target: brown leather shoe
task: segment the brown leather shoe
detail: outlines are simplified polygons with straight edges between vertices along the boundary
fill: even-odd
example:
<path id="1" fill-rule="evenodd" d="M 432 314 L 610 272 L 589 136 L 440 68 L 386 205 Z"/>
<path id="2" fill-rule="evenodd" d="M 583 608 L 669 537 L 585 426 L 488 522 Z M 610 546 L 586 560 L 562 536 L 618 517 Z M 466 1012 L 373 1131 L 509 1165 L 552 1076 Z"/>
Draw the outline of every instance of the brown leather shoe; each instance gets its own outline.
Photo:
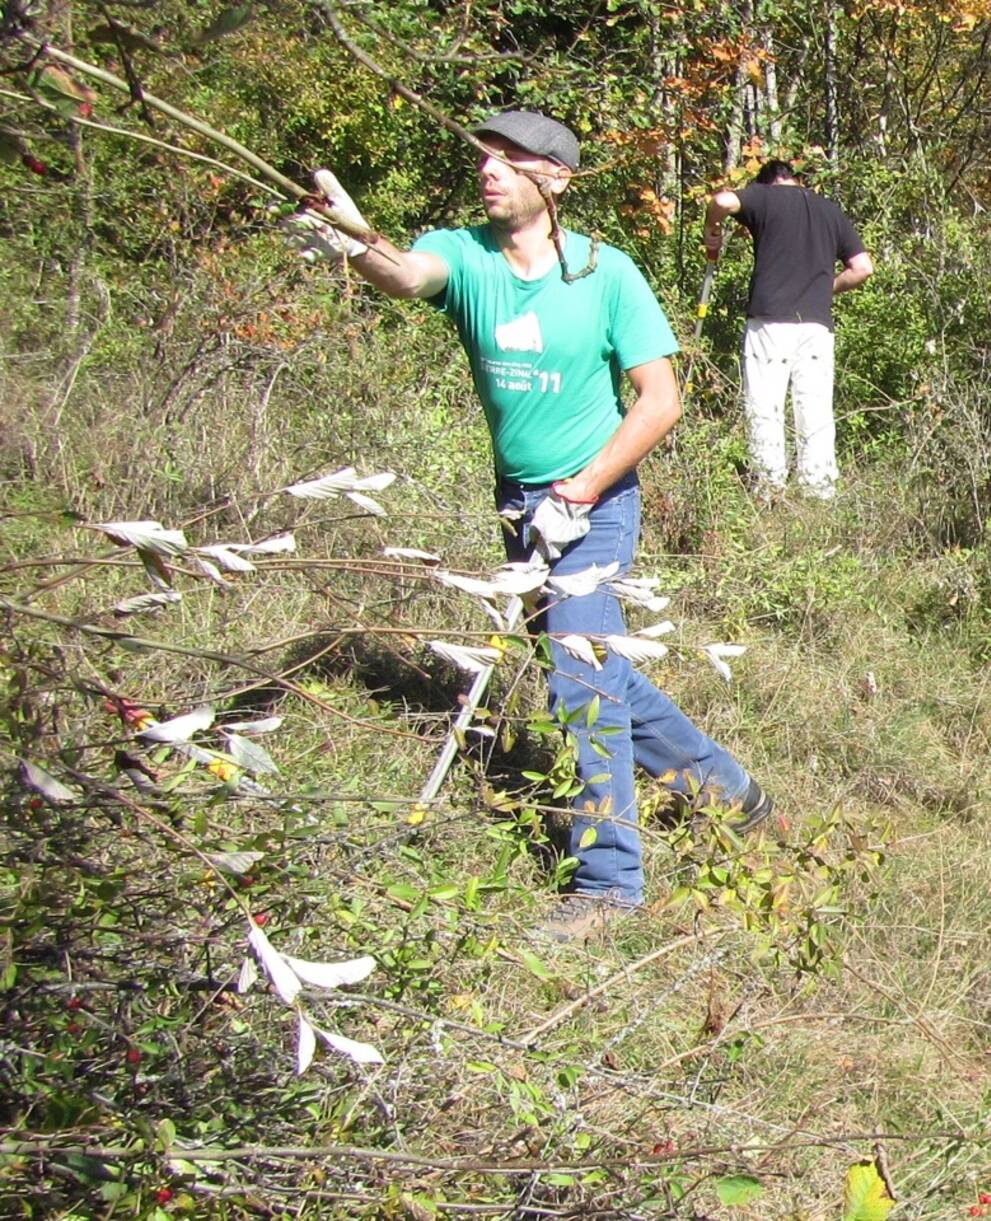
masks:
<path id="1" fill-rule="evenodd" d="M 743 799 L 740 812 L 727 820 L 729 828 L 737 835 L 744 835 L 754 830 L 770 816 L 774 807 L 773 799 L 763 791 L 760 785 L 752 777 L 748 789 Z"/>
<path id="2" fill-rule="evenodd" d="M 563 944 L 574 941 L 586 942 L 595 936 L 602 934 L 610 924 L 641 910 L 638 906 L 607 894 L 601 895 L 580 892 L 561 896 L 551 913 L 535 930 L 535 936 L 542 940 Z"/>

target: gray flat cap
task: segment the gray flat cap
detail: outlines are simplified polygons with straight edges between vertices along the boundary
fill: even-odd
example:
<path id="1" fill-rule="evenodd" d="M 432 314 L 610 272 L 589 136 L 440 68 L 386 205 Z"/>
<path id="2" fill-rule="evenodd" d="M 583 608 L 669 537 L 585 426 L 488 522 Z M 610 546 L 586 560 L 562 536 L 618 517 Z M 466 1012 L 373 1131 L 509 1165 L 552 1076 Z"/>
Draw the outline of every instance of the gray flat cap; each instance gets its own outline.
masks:
<path id="1" fill-rule="evenodd" d="M 530 153 L 557 161 L 572 170 L 577 170 L 579 165 L 579 144 L 575 135 L 568 127 L 542 114 L 517 110 L 511 110 L 494 115 L 472 131 L 477 136 L 487 133 L 501 135 Z"/>

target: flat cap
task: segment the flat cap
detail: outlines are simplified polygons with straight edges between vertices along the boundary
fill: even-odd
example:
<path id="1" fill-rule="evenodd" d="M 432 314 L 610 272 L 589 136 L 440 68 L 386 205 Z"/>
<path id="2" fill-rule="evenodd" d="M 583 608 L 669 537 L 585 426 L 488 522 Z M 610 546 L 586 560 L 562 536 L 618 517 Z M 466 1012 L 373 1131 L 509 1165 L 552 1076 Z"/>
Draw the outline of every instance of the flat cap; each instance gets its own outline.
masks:
<path id="1" fill-rule="evenodd" d="M 518 110 L 511 110 L 496 114 L 474 129 L 473 133 L 477 136 L 487 133 L 501 135 L 528 152 L 557 161 L 573 171 L 579 168 L 579 140 L 570 129 L 561 123 L 542 114 Z"/>

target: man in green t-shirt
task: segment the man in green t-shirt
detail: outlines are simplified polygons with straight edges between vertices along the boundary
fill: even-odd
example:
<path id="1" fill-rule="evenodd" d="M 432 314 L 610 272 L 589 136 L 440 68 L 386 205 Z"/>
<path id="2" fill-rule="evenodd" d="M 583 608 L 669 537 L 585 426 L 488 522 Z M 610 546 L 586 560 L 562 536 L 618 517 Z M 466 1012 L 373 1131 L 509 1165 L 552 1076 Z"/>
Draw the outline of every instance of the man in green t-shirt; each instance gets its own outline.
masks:
<path id="1" fill-rule="evenodd" d="M 555 665 L 548 678 L 552 711 L 585 709 L 598 696 L 597 716 L 569 719 L 583 789 L 575 799 L 569 849 L 578 862 L 570 888 L 542 930 L 557 941 L 587 936 L 596 926 L 643 903 L 643 875 L 634 781 L 635 764 L 687 796 L 705 788 L 733 807 L 737 831 L 750 830 L 770 814 L 772 802 L 736 760 L 703 733 L 620 653 L 607 649 L 602 659 L 573 638 L 597 641 L 626 634 L 619 598 L 606 582 L 579 596 L 566 596 L 557 581 L 597 566 L 617 565 L 616 580 L 632 566 L 641 521 L 636 466 L 674 426 L 682 411 L 670 357 L 678 350 L 668 322 L 642 275 L 626 254 L 556 225 L 556 205 L 579 164 L 579 142 L 564 124 L 533 112 L 509 111 L 491 117 L 474 132 L 483 145 L 477 171 L 487 223 L 475 227 L 426 233 L 406 252 L 377 235 L 369 245 L 307 213 L 294 242 L 305 257 L 347 258 L 362 277 L 390 296 L 426 299 L 452 317 L 464 347 L 492 437 L 500 514 L 513 523 L 506 544 L 510 560 L 524 560 L 535 548 L 552 566 L 543 604 L 542 626 L 549 633 Z M 359 211 L 331 173 L 319 170 L 316 181 L 337 215 L 356 231 L 368 230 Z M 620 393 L 624 374 L 635 396 L 627 409 Z"/>

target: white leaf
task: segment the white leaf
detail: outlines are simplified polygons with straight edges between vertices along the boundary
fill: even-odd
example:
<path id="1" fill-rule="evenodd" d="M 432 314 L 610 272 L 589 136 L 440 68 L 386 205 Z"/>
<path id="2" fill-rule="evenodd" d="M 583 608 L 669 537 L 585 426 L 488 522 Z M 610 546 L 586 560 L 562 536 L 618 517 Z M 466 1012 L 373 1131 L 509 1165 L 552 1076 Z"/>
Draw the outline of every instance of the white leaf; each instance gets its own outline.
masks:
<path id="1" fill-rule="evenodd" d="M 459 575 L 443 569 L 435 569 L 432 574 L 437 581 L 443 585 L 452 587 L 477 596 L 488 598 L 496 596 L 499 591 L 495 585 L 490 581 Z"/>
<path id="2" fill-rule="evenodd" d="M 279 769 L 268 753 L 263 747 L 237 734 L 231 733 L 225 735 L 227 750 L 238 767 L 255 775 L 270 773 L 277 773 Z"/>
<path id="3" fill-rule="evenodd" d="M 285 533 L 257 543 L 247 544 L 227 544 L 228 550 L 253 554 L 269 554 L 292 553 L 296 550 L 295 540 L 292 533 Z"/>
<path id="4" fill-rule="evenodd" d="M 348 467 L 327 476 L 295 484 L 284 489 L 288 493 L 297 497 L 304 498 L 325 499 L 337 496 L 354 486 L 356 472 L 353 467 Z"/>
<path id="5" fill-rule="evenodd" d="M 49 801 L 55 804 L 77 800 L 77 794 L 59 781 L 42 768 L 26 760 L 19 760 L 22 781 L 31 788 L 38 792 Z"/>
<path id="6" fill-rule="evenodd" d="M 428 646 L 441 657 L 470 673 L 480 673 L 501 660 L 501 651 L 492 647 L 481 647 L 461 646 L 438 640 L 427 641 Z"/>
<path id="7" fill-rule="evenodd" d="M 297 1074 L 302 1074 L 307 1070 L 312 1062 L 316 1048 L 316 1036 L 314 1028 L 301 1012 L 299 1018 L 297 1053 Z"/>
<path id="8" fill-rule="evenodd" d="M 138 554 L 139 558 L 152 584 L 160 591 L 169 592 L 172 588 L 172 581 L 171 572 L 160 554 L 145 548 L 138 548 Z"/>
<path id="9" fill-rule="evenodd" d="M 383 549 L 383 554 L 390 558 L 404 558 L 421 560 L 425 563 L 440 563 L 441 557 L 428 552 L 413 548 L 393 547 L 387 547 Z"/>
<path id="10" fill-rule="evenodd" d="M 222 588 L 227 589 L 233 588 L 232 583 L 226 580 L 215 564 L 199 556 L 193 555 L 192 560 L 195 565 L 211 580 Z"/>
<path id="11" fill-rule="evenodd" d="M 707 653 L 706 655 L 710 663 L 716 671 L 722 677 L 729 683 L 732 678 L 732 674 L 730 668 L 724 661 L 719 658 Z"/>
<path id="12" fill-rule="evenodd" d="M 205 750 L 191 742 L 181 741 L 173 744 L 176 750 L 196 762 L 207 766 L 219 760 L 224 762 L 224 757 L 215 751 Z"/>
<path id="13" fill-rule="evenodd" d="M 195 549 L 197 553 L 211 557 L 217 561 L 221 568 L 227 571 L 242 572 L 253 572 L 257 570 L 251 562 L 243 558 L 232 549 L 223 544 L 213 544 Z"/>
<path id="14" fill-rule="evenodd" d="M 207 729 L 212 725 L 215 717 L 214 709 L 208 705 L 181 716 L 147 726 L 139 735 L 143 739 L 167 743 L 180 742 L 188 742 L 194 733 Z"/>
<path id="15" fill-rule="evenodd" d="M 654 593 L 660 582 L 658 578 L 624 578 L 612 583 L 611 590 L 619 597 L 642 607 L 653 613 L 658 613 L 664 610 L 670 603 L 670 597 L 661 596 Z"/>
<path id="16" fill-rule="evenodd" d="M 615 561 L 605 566 L 595 565 L 576 573 L 549 576 L 547 584 L 556 591 L 570 597 L 581 597 L 594 592 L 602 583 L 611 579 L 619 569 L 619 562 Z"/>
<path id="17" fill-rule="evenodd" d="M 327 1031 L 317 1026 L 316 1031 L 332 1049 L 341 1053 L 362 1064 L 384 1064 L 384 1059 L 379 1051 L 371 1045 L 353 1040 Z"/>
<path id="18" fill-rule="evenodd" d="M 500 632 L 506 630 L 506 620 L 502 613 L 487 599 L 481 597 L 479 604 Z"/>
<path id="19" fill-rule="evenodd" d="M 706 645 L 701 649 L 714 669 L 729 683 L 732 678 L 731 670 L 723 658 L 741 656 L 746 650 L 746 646 L 718 643 Z"/>
<path id="20" fill-rule="evenodd" d="M 664 610 L 669 604 L 671 599 L 666 596 L 648 596 L 640 603 L 644 608 L 651 613 L 658 613 Z"/>
<path id="21" fill-rule="evenodd" d="M 252 923 L 248 939 L 271 980 L 278 994 L 286 1004 L 293 1005 L 301 990 L 302 983 L 283 958 L 275 949 L 264 932 L 259 926 Z"/>
<path id="22" fill-rule="evenodd" d="M 376 516 L 387 516 L 386 510 L 373 499 L 360 492 L 350 491 L 345 493 L 346 497 L 361 508 Z"/>
<path id="23" fill-rule="evenodd" d="M 205 854 L 212 865 L 222 872 L 238 875 L 246 874 L 255 863 L 265 857 L 262 852 L 244 850 L 225 853 L 209 853 Z"/>
<path id="24" fill-rule="evenodd" d="M 540 589 L 546 582 L 550 571 L 548 566 L 542 557 L 536 556 L 529 561 L 508 563 L 497 569 L 493 577 L 493 584 L 499 593 L 520 595 Z"/>
<path id="25" fill-rule="evenodd" d="M 676 630 L 674 623 L 669 620 L 667 620 L 638 630 L 634 635 L 649 638 L 653 638 L 668 634 Z"/>
<path id="26" fill-rule="evenodd" d="M 178 530 L 166 530 L 158 521 L 132 521 L 94 524 L 91 528 L 102 531 L 114 542 L 122 546 L 130 545 L 142 550 L 147 550 L 159 555 L 178 556 L 187 551 L 188 545 L 183 532 Z"/>
<path id="27" fill-rule="evenodd" d="M 242 994 L 248 992 L 258 979 L 258 972 L 254 960 L 246 957 L 242 962 L 237 985 L 237 991 Z"/>
<path id="28" fill-rule="evenodd" d="M 497 736 L 494 730 L 487 726 L 473 726 L 468 727 L 466 732 L 493 739 Z"/>
<path id="29" fill-rule="evenodd" d="M 743 645 L 723 643 L 717 643 L 704 646 L 704 651 L 716 657 L 725 658 L 732 658 L 742 656 L 747 650 L 747 646 Z"/>
<path id="30" fill-rule="evenodd" d="M 182 596 L 179 592 L 169 589 L 160 592 L 137 595 L 131 598 L 123 600 L 114 605 L 112 610 L 115 615 L 122 616 L 141 613 L 159 609 L 165 605 L 182 601 Z"/>
<path id="31" fill-rule="evenodd" d="M 250 736 L 263 734 L 275 731 L 282 725 L 285 719 L 279 715 L 254 721 L 228 722 L 223 726 L 223 730 L 234 731 Z"/>
<path id="32" fill-rule="evenodd" d="M 369 955 L 356 959 L 333 963 L 309 961 L 283 955 L 286 962 L 297 976 L 306 983 L 329 989 L 358 982 L 366 978 L 374 969 L 376 965 L 375 959 Z"/>
<path id="33" fill-rule="evenodd" d="M 659 642 L 646 639 L 637 639 L 623 635 L 608 635 L 603 642 L 610 651 L 635 663 L 641 663 L 656 659 L 664 658 L 669 652 L 667 646 Z"/>
<path id="34" fill-rule="evenodd" d="M 389 472 L 383 472 L 356 479 L 353 484 L 353 489 L 360 491 L 382 491 L 391 485 L 396 479 L 395 473 Z"/>
<path id="35" fill-rule="evenodd" d="M 638 590 L 648 593 L 654 593 L 660 584 L 660 578 L 656 577 L 635 577 L 625 576 L 619 580 L 616 584 L 628 587 L 632 590 Z"/>
<path id="36" fill-rule="evenodd" d="M 578 659 L 590 665 L 596 670 L 601 670 L 602 666 L 596 655 L 591 641 L 586 637 L 574 634 L 561 637 L 555 637 L 556 642 L 568 653 Z"/>

